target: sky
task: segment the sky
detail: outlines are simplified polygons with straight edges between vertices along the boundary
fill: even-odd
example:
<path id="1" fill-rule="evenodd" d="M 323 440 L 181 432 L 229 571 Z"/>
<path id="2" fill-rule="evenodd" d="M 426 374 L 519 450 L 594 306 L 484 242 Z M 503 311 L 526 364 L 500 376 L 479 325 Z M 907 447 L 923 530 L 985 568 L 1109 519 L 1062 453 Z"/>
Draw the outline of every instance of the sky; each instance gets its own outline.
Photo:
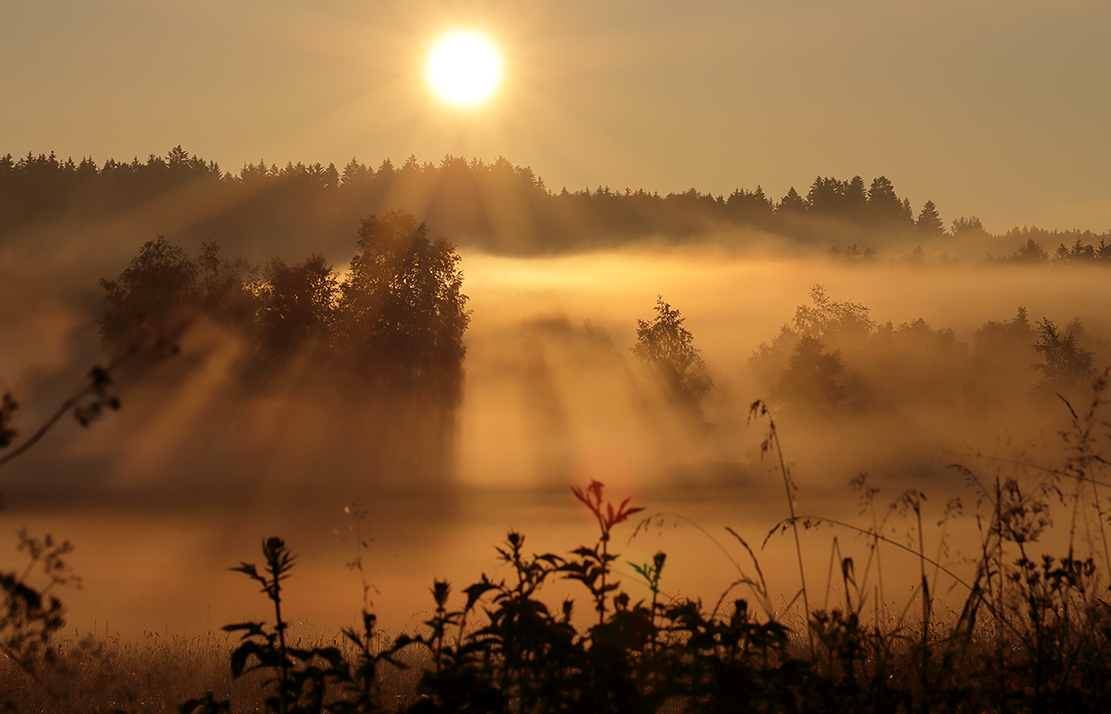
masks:
<path id="1" fill-rule="evenodd" d="M 1019 225 L 1102 231 L 1111 228 L 1111 42 L 1111 4 L 1105 0 L 782 0 L 776 2 L 623 0 L 437 1 L 423 0 L 99 0 L 0 0 L 0 154 L 55 153 L 62 157 L 131 160 L 179 146 L 236 173 L 246 162 L 346 164 L 352 157 L 376 167 L 382 160 L 436 162 L 448 154 L 493 161 L 500 156 L 534 170 L 551 190 L 607 187 L 670 193 L 694 188 L 717 195 L 760 186 L 775 200 L 794 186 L 803 194 L 815 177 L 888 176 L 916 210 L 934 200 L 945 222 L 974 214 L 994 233 Z M 433 97 L 424 76 L 425 59 L 436 37 L 459 26 L 487 33 L 501 50 L 506 74 L 496 98 L 481 107 L 460 110 Z"/>

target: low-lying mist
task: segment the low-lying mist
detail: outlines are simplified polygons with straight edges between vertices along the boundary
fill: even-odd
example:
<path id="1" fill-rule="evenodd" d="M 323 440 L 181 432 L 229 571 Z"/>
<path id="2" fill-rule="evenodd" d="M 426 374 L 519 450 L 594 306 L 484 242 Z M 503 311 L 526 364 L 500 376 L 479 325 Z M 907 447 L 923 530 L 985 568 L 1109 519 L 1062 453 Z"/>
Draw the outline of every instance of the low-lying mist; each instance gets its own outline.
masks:
<path id="1" fill-rule="evenodd" d="M 591 538 L 589 515 L 576 511 L 567 486 L 603 480 L 613 496 L 691 519 L 721 540 L 728 524 L 755 545 L 788 512 L 774 460 L 761 452 L 769 421 L 749 414 L 755 399 L 768 404 L 803 507 L 824 514 L 856 514 L 857 497 L 847 485 L 861 471 L 892 500 L 905 488 L 919 488 L 940 507 L 964 482 L 948 465 L 984 466 L 977 454 L 1008 459 L 1053 459 L 1069 414 L 1056 391 L 1086 408 L 1083 385 L 1047 384 L 1046 357 L 1032 347 L 1047 323 L 1094 356 L 1093 370 L 1107 366 L 1111 287 L 1102 268 L 844 265 L 822 257 L 779 257 L 718 248 L 643 247 L 531 259 L 462 252 L 463 291 L 469 298 L 463 399 L 451 420 L 393 400 L 364 399 L 305 350 L 266 376 L 266 389 L 242 383 L 250 348 L 239 335 L 201 317 L 180 337 L 178 355 L 121 367 L 114 385 L 123 407 L 85 429 L 65 420 L 34 449 L 2 471 L 11 528 L 26 524 L 74 540 L 86 588 L 70 607 L 77 626 L 133 633 L 169 625 L 196 630 L 246 618 L 243 601 L 253 593 L 223 569 L 254 554 L 260 537 L 281 534 L 303 557 L 306 585 L 292 600 L 314 624 L 339 625 L 358 608 L 358 578 L 342 569 L 353 548 L 344 505 L 368 513 L 360 527 L 375 538 L 366 559 L 382 621 L 400 628 L 418 611 L 432 577 L 473 578 L 493 564 L 493 546 L 509 527 L 523 530 L 537 551 L 569 549 Z M 118 274 L 89 275 L 69 262 L 45 263 L 23 277 L 9 267 L 0 290 L 0 374 L 23 405 L 15 426 L 27 435 L 65 399 L 100 355 L 96 322 L 104 308 L 94 300 L 96 279 Z M 714 383 L 692 410 L 635 353 L 639 320 L 652 323 L 658 298 L 678 312 Z M 675 592 L 715 599 L 731 580 L 721 573 L 723 557 L 704 537 L 672 517 L 661 547 L 679 549 Z M 825 310 L 820 344 L 807 363 L 801 347 L 806 317 Z M 629 555 L 648 559 L 660 538 L 643 533 L 627 545 Z M 867 320 L 869 332 L 853 336 L 842 316 Z M 830 555 L 814 551 L 815 569 Z"/>
<path id="2" fill-rule="evenodd" d="M 877 458 L 893 476 L 920 469 L 923 454 L 990 447 L 1002 429 L 1029 437 L 1054 424 L 1056 404 L 1035 398 L 1038 354 L 1029 348 L 991 357 L 996 362 L 976 372 L 972 343 L 983 323 L 1011 321 L 1023 306 L 1032 324 L 1043 317 L 1061 326 L 1079 318 L 1089 335 L 1108 335 L 1107 315 L 1099 307 L 1108 290 L 1103 272 L 992 269 L 921 270 L 886 266 L 844 267 L 821 260 L 756 259 L 712 250 L 673 250 L 664 252 L 630 251 L 528 261 L 471 254 L 465 262 L 474 313 L 469 339 L 468 396 L 460 418 L 461 481 L 480 483 L 512 483 L 512 474 L 536 473 L 523 460 L 496 477 L 509 463 L 504 452 L 492 455 L 480 445 L 508 440 L 517 454 L 532 444 L 526 425 L 539 421 L 536 410 L 557 412 L 577 451 L 606 447 L 620 450 L 637 464 L 637 486 L 669 484 L 665 466 L 700 461 L 747 464 L 760 429 L 747 426 L 749 405 L 756 399 L 766 399 L 779 414 L 781 435 L 795 459 L 821 465 L 818 483 L 836 477 L 839 485 Z M 822 413 L 800 412 L 780 403 L 752 373 L 749 357 L 795 318 L 797 307 L 811 304 L 810 290 L 821 284 L 830 299 L 863 305 L 874 323 L 910 324 L 921 318 L 930 329 L 953 331 L 950 356 L 923 343 L 878 340 L 864 349 L 841 348 L 845 383 L 868 382 L 873 401 Z M 649 319 L 657 294 L 679 310 L 716 383 L 704 403 L 711 429 L 677 449 L 682 435 L 644 405 L 653 399 L 637 392 L 636 364 L 629 351 L 636 341 L 636 319 Z M 609 337 L 619 368 L 598 357 L 597 334 Z"/>

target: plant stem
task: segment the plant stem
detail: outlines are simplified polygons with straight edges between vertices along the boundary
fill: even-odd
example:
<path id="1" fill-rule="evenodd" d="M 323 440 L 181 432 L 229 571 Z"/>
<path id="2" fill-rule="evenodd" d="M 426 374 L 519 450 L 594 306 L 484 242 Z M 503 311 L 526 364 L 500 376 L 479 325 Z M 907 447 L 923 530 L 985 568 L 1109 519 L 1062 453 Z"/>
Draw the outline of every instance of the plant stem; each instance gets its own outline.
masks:
<path id="1" fill-rule="evenodd" d="M 282 619 L 279 577 L 278 569 L 272 569 L 272 575 L 273 579 L 272 588 L 276 622 L 275 628 L 278 633 L 281 676 L 279 691 L 279 702 L 280 714 L 286 714 L 286 690 L 288 682 L 288 671 L 287 648 L 285 634 L 286 625 Z"/>
<path id="2" fill-rule="evenodd" d="M 809 625 L 810 610 L 801 545 L 798 529 L 798 524 L 794 507 L 790 475 L 783 456 L 774 421 L 769 412 L 769 440 L 774 440 L 781 472 L 783 477 L 795 544 L 800 577 L 801 591 L 804 609 L 804 626 L 807 632 L 810 655 L 812 659 L 814 655 L 814 642 L 813 633 Z"/>
<path id="3" fill-rule="evenodd" d="M 913 504 L 917 519 L 919 546 L 919 552 L 920 574 L 922 586 L 923 611 L 922 634 L 922 658 L 921 683 L 925 702 L 928 706 L 929 683 L 928 679 L 930 654 L 929 645 L 929 626 L 931 611 L 931 595 L 925 569 L 926 559 L 924 548 L 924 533 L 922 524 L 921 505 L 920 496 L 916 494 Z"/>
<path id="4" fill-rule="evenodd" d="M 18 457 L 27 451 L 43 438 L 64 415 L 75 408 L 87 397 L 98 389 L 98 383 L 90 373 L 89 383 L 82 387 L 61 405 L 58 410 L 46 420 L 40 428 L 25 441 L 0 458 L 0 467 Z M 103 371 L 103 375 L 110 375 L 135 354 L 138 350 L 131 350 L 122 354 L 112 361 Z M 97 367 L 94 372 L 101 368 Z"/>

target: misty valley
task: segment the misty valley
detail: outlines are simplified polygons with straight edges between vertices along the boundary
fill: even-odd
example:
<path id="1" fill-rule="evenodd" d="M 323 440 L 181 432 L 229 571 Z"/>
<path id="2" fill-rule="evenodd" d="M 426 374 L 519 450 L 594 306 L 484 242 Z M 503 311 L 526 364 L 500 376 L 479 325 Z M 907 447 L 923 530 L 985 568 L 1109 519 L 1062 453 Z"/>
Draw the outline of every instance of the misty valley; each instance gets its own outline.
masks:
<path id="1" fill-rule="evenodd" d="M 915 211 L 886 178 L 818 179 L 775 202 L 759 188 L 721 195 L 549 190 L 531 169 L 448 157 L 439 164 L 249 167 L 234 175 L 179 148 L 143 163 L 61 162 L 52 155 L 0 162 L 0 471 L 10 543 L 1 560 L 0 695 L 12 711 L 491 711 L 1105 711 L 1111 704 L 1106 387 L 1111 360 L 1111 234 L 1022 227 L 994 236 L 974 216 L 943 223 L 932 201 Z"/>

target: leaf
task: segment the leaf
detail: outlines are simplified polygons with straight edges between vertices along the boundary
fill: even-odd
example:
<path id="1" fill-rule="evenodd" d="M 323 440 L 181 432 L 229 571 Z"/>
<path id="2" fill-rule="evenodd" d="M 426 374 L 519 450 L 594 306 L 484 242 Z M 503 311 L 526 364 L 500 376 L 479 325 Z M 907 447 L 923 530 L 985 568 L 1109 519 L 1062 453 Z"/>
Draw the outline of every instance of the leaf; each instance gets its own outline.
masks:
<path id="1" fill-rule="evenodd" d="M 203 697 L 189 700 L 179 705 L 178 710 L 179 714 L 222 714 L 230 711 L 230 700 L 216 700 L 212 692 L 208 691 Z"/>
<path id="2" fill-rule="evenodd" d="M 247 642 L 243 644 L 232 653 L 230 661 L 233 677 L 237 679 L 245 672 L 256 668 L 261 665 L 264 660 L 265 651 L 255 642 Z M 247 666 L 250 658 L 253 654 L 259 660 L 259 664 L 252 667 Z"/>
<path id="3" fill-rule="evenodd" d="M 242 573 L 257 581 L 265 583 L 265 581 L 259 574 L 255 565 L 241 562 L 239 566 L 229 568 L 230 571 Z"/>
<path id="4" fill-rule="evenodd" d="M 221 628 L 223 631 L 232 632 L 243 630 L 248 631 L 243 636 L 244 639 L 256 635 L 265 636 L 265 632 L 261 623 L 255 622 L 248 622 L 244 623 L 230 624 Z"/>
<path id="5" fill-rule="evenodd" d="M 339 649 L 334 647 L 314 649 L 314 653 L 329 663 L 334 668 L 338 669 L 343 667 L 345 661 Z"/>
<path id="6" fill-rule="evenodd" d="M 591 548 L 584 546 L 580 546 L 580 547 L 570 552 L 581 557 L 590 557 L 594 559 L 600 559 L 596 549 L 597 548 Z"/>
<path id="7" fill-rule="evenodd" d="M 109 371 L 102 366 L 96 365 L 90 371 L 89 375 L 94 385 L 95 389 L 100 390 L 112 384 L 112 382 Z"/>
<path id="8" fill-rule="evenodd" d="M 484 573 L 481 581 L 466 588 L 464 591 L 467 595 L 467 602 L 465 610 L 470 611 L 483 595 L 491 590 L 495 590 L 499 588 L 487 579 Z"/>
<path id="9" fill-rule="evenodd" d="M 425 640 L 420 636 L 413 636 L 404 634 L 396 637 L 393 644 L 392 651 L 396 652 L 403 648 L 413 644 L 425 644 Z"/>

